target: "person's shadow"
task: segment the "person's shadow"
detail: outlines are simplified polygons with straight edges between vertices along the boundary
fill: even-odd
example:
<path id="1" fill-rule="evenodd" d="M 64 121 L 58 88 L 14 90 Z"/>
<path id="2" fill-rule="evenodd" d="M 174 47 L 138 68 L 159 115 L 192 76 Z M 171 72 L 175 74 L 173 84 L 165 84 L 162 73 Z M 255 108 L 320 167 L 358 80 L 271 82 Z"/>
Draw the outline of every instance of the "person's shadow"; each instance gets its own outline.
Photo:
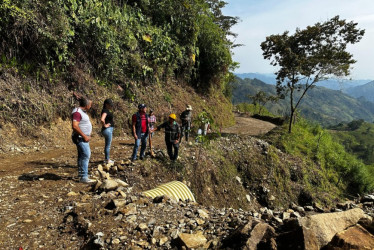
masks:
<path id="1" fill-rule="evenodd" d="M 24 173 L 18 177 L 18 180 L 27 181 L 35 181 L 40 179 L 49 180 L 55 180 L 53 181 L 62 180 L 72 180 L 72 177 L 62 177 L 58 175 L 51 173 L 46 173 L 38 175 L 29 173 Z"/>

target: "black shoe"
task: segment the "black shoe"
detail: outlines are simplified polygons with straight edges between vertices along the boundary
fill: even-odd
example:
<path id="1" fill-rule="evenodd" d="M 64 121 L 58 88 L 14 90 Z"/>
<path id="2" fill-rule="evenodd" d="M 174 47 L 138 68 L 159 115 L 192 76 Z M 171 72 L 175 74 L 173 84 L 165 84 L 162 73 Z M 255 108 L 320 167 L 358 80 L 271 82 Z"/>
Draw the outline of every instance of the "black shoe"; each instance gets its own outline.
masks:
<path id="1" fill-rule="evenodd" d="M 144 156 L 142 156 L 138 159 L 143 160 L 144 160 Z"/>

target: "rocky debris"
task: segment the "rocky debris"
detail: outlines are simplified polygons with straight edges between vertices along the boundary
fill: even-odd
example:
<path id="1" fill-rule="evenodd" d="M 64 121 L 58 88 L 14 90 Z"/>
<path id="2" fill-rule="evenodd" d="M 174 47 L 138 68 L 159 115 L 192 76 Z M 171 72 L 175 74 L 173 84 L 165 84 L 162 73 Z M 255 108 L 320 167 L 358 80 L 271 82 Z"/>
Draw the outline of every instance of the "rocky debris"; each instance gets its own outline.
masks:
<path id="1" fill-rule="evenodd" d="M 374 195 L 370 194 L 366 194 L 368 195 L 363 196 L 361 200 L 361 203 L 368 202 L 374 202 Z"/>
<path id="2" fill-rule="evenodd" d="M 204 209 L 198 209 L 197 212 L 200 218 L 201 217 L 203 219 L 208 219 L 209 217 L 208 211 Z"/>
<path id="3" fill-rule="evenodd" d="M 105 190 L 105 191 L 109 191 L 116 190 L 119 186 L 119 185 L 115 180 L 111 180 L 107 179 L 106 180 L 105 179 L 99 188 Z"/>
<path id="4" fill-rule="evenodd" d="M 75 196 L 79 195 L 79 194 L 73 191 L 69 192 L 67 195 L 68 197 Z"/>
<path id="5" fill-rule="evenodd" d="M 365 217 L 360 219 L 358 223 L 358 224 L 362 226 L 372 234 L 374 234 L 374 221 L 372 217 L 371 216 L 367 216 Z"/>
<path id="6" fill-rule="evenodd" d="M 260 182 L 258 190 L 247 189 L 240 197 L 244 202 L 239 205 L 244 209 L 205 207 L 196 203 L 177 201 L 167 196 L 162 196 L 151 199 L 143 196 L 139 193 L 153 186 L 146 181 L 158 184 L 164 182 L 161 178 L 153 182 L 146 178 L 153 169 L 152 160 L 134 163 L 117 161 L 115 165 L 109 167 L 103 165 L 91 173 L 99 180 L 92 187 L 67 178 L 71 175 L 66 167 L 54 167 L 56 175 L 61 176 L 57 186 L 54 178 L 35 172 L 27 181 L 19 181 L 19 176 L 2 176 L 1 181 L 0 205 L 1 225 L 6 235 L 15 235 L 16 238 L 7 237 L 7 244 L 16 247 L 19 241 L 25 238 L 23 246 L 31 249 L 44 248 L 54 248 L 113 249 L 164 249 L 189 248 L 191 243 L 181 241 L 186 236 L 199 243 L 197 248 L 260 249 L 296 249 L 305 245 L 294 245 L 290 248 L 288 244 L 303 239 L 303 230 L 296 231 L 293 229 L 300 227 L 299 220 L 322 213 L 328 216 L 337 209 L 348 212 L 353 208 L 361 208 L 368 214 L 373 214 L 373 201 L 368 198 L 344 202 L 328 208 L 310 201 L 299 204 L 291 204 L 285 208 L 273 206 L 282 198 L 269 183 L 270 179 L 253 179 Z M 363 217 L 357 223 L 371 235 L 374 227 L 371 217 Z M 264 200 L 270 206 L 254 206 L 247 209 L 246 205 L 257 202 L 260 194 L 264 194 Z M 257 145 L 257 139 L 251 139 L 250 142 L 241 143 L 240 147 L 244 149 L 251 143 L 259 146 L 258 150 L 262 151 L 262 146 Z M 241 188 L 248 188 L 248 183 L 245 176 L 241 175 Z M 22 184 L 11 200 L 8 195 L 14 192 L 14 183 Z M 22 203 L 28 213 L 19 214 L 16 208 Z M 46 192 L 39 194 L 40 188 L 49 183 L 51 188 Z M 234 149 L 233 143 L 219 146 L 229 151 Z M 12 185 L 1 185 L 11 179 L 15 180 Z M 23 190 L 36 190 L 31 194 L 23 194 Z M 235 179 L 231 178 L 234 187 L 239 187 Z M 107 183 L 112 183 L 115 188 L 106 188 Z M 273 146 L 265 146 L 266 150 L 271 151 Z M 3 204 L 16 204 L 12 207 L 8 207 Z M 337 233 L 334 237 L 343 232 L 349 227 Z M 76 195 L 68 196 L 71 191 Z M 32 202 L 34 207 L 28 207 Z M 192 151 L 190 157 L 195 156 Z M 245 198 L 247 193 L 250 199 Z"/>
<path id="7" fill-rule="evenodd" d="M 284 226 L 284 234 L 279 238 L 282 248 L 295 249 L 299 248 L 308 249 L 319 249 L 325 246 L 329 243 L 336 233 L 338 233 L 349 227 L 357 224 L 361 218 L 367 217 L 362 209 L 357 208 L 355 209 L 349 210 L 342 212 L 318 214 L 308 216 L 287 221 Z"/>
<path id="8" fill-rule="evenodd" d="M 208 240 L 204 237 L 203 232 L 199 231 L 199 232 L 193 234 L 181 233 L 178 235 L 178 239 L 181 243 L 181 246 L 184 246 L 190 249 L 196 248 L 203 247 L 207 241 Z"/>
<path id="9" fill-rule="evenodd" d="M 247 194 L 246 197 L 247 201 L 250 202 L 251 202 L 251 199 L 250 195 Z"/>
<path id="10" fill-rule="evenodd" d="M 242 185 L 242 181 L 240 177 L 238 176 L 235 177 L 235 178 L 237 182 L 241 185 Z"/>
<path id="11" fill-rule="evenodd" d="M 277 246 L 275 238 L 276 234 L 274 228 L 267 224 L 261 222 L 254 226 L 250 234 L 250 236 L 246 242 L 246 248 L 250 250 L 261 249 L 259 248 L 266 249 L 270 249 L 274 250 L 277 249 Z"/>
<path id="12" fill-rule="evenodd" d="M 204 207 L 194 202 L 178 201 L 165 195 L 153 199 L 134 192 L 131 186 L 125 185 L 119 185 L 115 178 L 110 179 L 102 179 L 102 183 L 98 189 L 94 189 L 90 203 L 72 203 L 66 221 L 86 236 L 85 246 L 95 246 L 101 248 L 110 248 L 147 249 L 158 248 L 165 249 L 180 248 L 193 249 L 200 248 L 261 249 L 295 249 L 299 248 L 312 249 L 318 249 L 330 243 L 331 247 L 340 246 L 343 241 L 354 246 L 345 236 L 357 231 L 343 232 L 349 228 L 359 223 L 363 226 L 354 229 L 365 233 L 369 240 L 373 237 L 366 228 L 372 228 L 372 219 L 364 214 L 363 210 L 358 208 L 336 213 L 328 213 L 316 214 L 316 209 L 311 206 L 302 207 L 292 203 L 289 208 L 282 211 L 276 211 L 265 207 L 253 212 L 230 208 L 224 208 Z M 103 184 L 113 183 L 113 188 L 107 188 Z M 346 205 L 347 209 L 353 205 Z M 334 238 L 333 242 L 329 242 Z"/>
<path id="13" fill-rule="evenodd" d="M 359 225 L 355 225 L 343 231 L 336 234 L 331 241 L 325 248 L 326 250 L 345 249 L 373 249 L 374 247 L 374 236 L 367 231 L 366 229 Z"/>

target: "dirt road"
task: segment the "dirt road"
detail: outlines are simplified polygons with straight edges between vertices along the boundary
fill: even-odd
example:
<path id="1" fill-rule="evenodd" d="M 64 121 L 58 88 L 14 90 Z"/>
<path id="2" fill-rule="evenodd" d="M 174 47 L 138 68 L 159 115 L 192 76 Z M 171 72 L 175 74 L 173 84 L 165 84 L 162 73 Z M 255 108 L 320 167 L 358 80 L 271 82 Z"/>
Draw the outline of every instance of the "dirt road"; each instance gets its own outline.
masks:
<path id="1" fill-rule="evenodd" d="M 79 248 L 85 239 L 75 229 L 65 227 L 69 212 L 69 207 L 77 202 L 74 195 L 79 194 L 81 198 L 80 202 L 84 202 L 84 197 L 88 196 L 90 187 L 77 181 L 76 156 L 76 147 L 69 142 L 70 138 L 66 138 L 68 142 L 62 143 L 59 147 L 37 152 L 25 152 L 15 155 L 0 154 L 0 249 L 15 249 L 21 247 L 25 249 L 49 248 L 60 249 L 64 248 L 73 249 Z M 230 133 L 256 135 L 265 133 L 275 127 L 276 125 L 250 118 L 237 117 L 237 125 L 226 129 L 222 133 Z M 125 140 L 114 139 L 112 150 L 113 158 L 118 161 L 128 159 L 131 154 L 133 141 L 130 137 Z M 97 165 L 103 161 L 103 139 L 97 135 L 90 144 L 92 153 L 90 165 Z M 158 133 L 156 137 L 156 145 L 164 146 L 162 133 Z M 133 175 L 139 174 L 135 168 Z"/>
<path id="2" fill-rule="evenodd" d="M 235 118 L 237 123 L 233 126 L 222 130 L 222 133 L 239 134 L 254 135 L 252 136 L 265 134 L 277 126 L 273 124 L 272 123 L 256 119 L 249 117 L 242 117 L 237 115 Z"/>

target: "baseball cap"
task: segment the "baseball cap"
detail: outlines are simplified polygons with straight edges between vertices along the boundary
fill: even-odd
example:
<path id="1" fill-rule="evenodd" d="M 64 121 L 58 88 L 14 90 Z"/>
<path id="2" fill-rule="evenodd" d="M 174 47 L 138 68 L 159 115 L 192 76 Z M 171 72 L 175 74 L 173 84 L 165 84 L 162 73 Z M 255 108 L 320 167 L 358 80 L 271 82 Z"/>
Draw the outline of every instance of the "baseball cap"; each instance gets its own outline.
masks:
<path id="1" fill-rule="evenodd" d="M 146 108 L 146 105 L 144 104 L 139 104 L 138 107 L 138 109 Z"/>

